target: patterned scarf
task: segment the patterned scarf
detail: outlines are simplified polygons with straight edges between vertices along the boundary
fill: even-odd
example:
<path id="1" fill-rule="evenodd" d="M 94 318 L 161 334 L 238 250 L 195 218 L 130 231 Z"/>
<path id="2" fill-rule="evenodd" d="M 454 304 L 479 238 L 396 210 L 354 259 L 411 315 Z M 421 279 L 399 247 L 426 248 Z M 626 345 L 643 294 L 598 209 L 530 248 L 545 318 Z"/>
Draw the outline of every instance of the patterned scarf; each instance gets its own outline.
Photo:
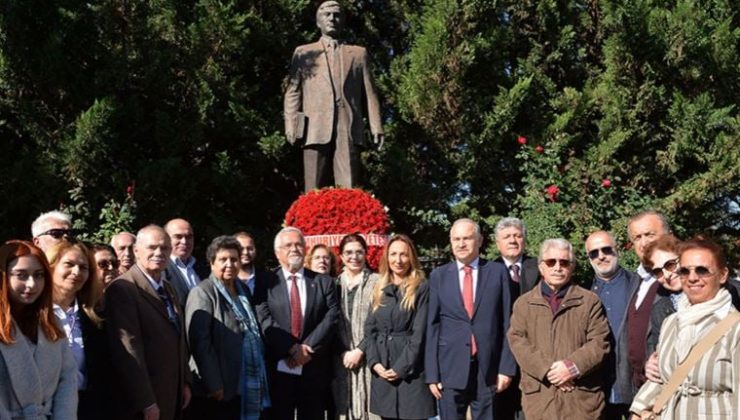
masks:
<path id="1" fill-rule="evenodd" d="M 238 299 L 234 300 L 219 279 L 211 274 L 211 279 L 223 297 L 229 304 L 243 331 L 241 376 L 240 374 L 241 420 L 259 420 L 262 410 L 271 405 L 269 397 L 266 368 L 264 361 L 264 347 L 257 322 L 248 300 L 248 289 L 239 281 L 235 281 Z"/>
<path id="2" fill-rule="evenodd" d="M 349 310 L 350 304 L 348 283 L 350 276 L 346 271 L 340 275 L 338 279 L 340 285 L 342 310 L 339 334 L 341 342 L 349 349 L 357 348 L 364 338 L 364 325 L 370 310 L 373 290 L 378 277 L 366 268 L 362 274 L 362 279 L 356 287 L 354 298 L 352 302 L 351 319 Z M 351 419 L 364 419 L 368 418 L 370 392 L 370 369 L 364 364 L 354 371 L 347 370 L 347 380 L 348 388 L 347 393 L 349 414 Z"/>

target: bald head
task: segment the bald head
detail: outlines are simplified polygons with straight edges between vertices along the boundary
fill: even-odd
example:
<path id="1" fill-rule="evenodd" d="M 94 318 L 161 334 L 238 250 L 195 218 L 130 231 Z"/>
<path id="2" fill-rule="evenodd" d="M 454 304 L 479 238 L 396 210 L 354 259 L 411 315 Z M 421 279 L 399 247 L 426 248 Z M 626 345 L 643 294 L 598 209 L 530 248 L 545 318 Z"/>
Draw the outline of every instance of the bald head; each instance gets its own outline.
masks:
<path id="1" fill-rule="evenodd" d="M 194 246 L 194 232 L 191 225 L 187 220 L 180 218 L 176 218 L 169 221 L 165 226 L 165 230 L 169 236 L 172 247 L 171 256 L 178 258 L 185 263 L 191 257 Z"/>
<path id="2" fill-rule="evenodd" d="M 588 256 L 591 265 L 597 277 L 608 280 L 615 276 L 619 268 L 618 264 L 619 260 L 617 252 L 616 242 L 612 234 L 606 231 L 601 230 L 592 233 L 587 239 L 585 243 L 586 252 Z"/>

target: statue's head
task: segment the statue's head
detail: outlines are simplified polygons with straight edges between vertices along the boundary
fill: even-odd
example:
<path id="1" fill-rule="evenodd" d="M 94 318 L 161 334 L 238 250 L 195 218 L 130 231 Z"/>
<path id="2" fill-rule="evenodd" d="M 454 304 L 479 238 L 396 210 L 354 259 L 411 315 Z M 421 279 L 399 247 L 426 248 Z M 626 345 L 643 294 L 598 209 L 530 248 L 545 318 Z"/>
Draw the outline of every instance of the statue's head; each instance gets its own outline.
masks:
<path id="1" fill-rule="evenodd" d="M 343 10 L 338 2 L 333 0 L 322 2 L 318 8 L 316 14 L 316 20 L 317 26 L 321 31 L 322 35 L 334 38 L 340 34 L 344 26 L 344 15 Z"/>

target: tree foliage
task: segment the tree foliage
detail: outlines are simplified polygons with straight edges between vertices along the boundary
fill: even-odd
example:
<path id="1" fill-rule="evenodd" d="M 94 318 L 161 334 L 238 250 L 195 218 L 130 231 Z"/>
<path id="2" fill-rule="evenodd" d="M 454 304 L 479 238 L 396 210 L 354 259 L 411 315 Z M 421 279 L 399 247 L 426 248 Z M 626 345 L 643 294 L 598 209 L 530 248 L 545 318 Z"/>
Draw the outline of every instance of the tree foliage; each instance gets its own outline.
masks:
<path id="1" fill-rule="evenodd" d="M 389 207 L 395 231 L 409 232 L 424 248 L 444 247 L 450 220 L 465 214 L 480 219 L 489 234 L 499 217 L 516 214 L 527 222 L 533 247 L 546 237 L 564 236 L 581 248 L 586 235 L 595 228 L 612 229 L 625 244 L 628 216 L 648 207 L 664 210 L 680 237 L 706 231 L 720 237 L 737 258 L 740 249 L 740 123 L 736 97 L 740 89 L 740 17 L 733 1 L 580 0 L 367 0 L 347 2 L 350 41 L 368 47 L 382 98 L 387 142 L 383 150 L 363 153 L 367 186 Z M 264 240 L 263 250 L 302 187 L 300 151 L 287 145 L 282 135 L 282 89 L 291 53 L 295 46 L 318 38 L 313 16 L 319 0 L 77 1 L 6 0 L 0 7 L 0 189 L 8 204 L 0 210 L 0 237 L 27 237 L 31 220 L 40 212 L 65 206 L 97 240 L 113 231 L 182 216 L 194 222 L 200 245 L 217 234 L 247 228 Z M 546 191 L 556 185 L 556 197 Z"/>

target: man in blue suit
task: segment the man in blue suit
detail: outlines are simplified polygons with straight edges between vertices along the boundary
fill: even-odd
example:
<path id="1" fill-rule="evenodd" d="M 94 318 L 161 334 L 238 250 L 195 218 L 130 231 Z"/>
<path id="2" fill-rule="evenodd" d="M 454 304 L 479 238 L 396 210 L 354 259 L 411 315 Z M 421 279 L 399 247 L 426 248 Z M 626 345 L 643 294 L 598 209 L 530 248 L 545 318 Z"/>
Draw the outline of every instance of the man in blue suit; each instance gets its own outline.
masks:
<path id="1" fill-rule="evenodd" d="M 450 241 L 455 260 L 434 270 L 430 277 L 430 293 L 425 361 L 426 380 L 433 395 L 439 400 L 440 416 L 442 420 L 455 419 L 465 419 L 467 408 L 471 408 L 473 419 L 493 419 L 493 395 L 507 388 L 516 372 L 516 364 L 506 339 L 512 304 L 511 291 L 505 266 L 499 263 L 479 259 L 479 250 L 482 243 L 482 237 L 478 224 L 469 219 L 460 219 L 454 222 L 450 232 Z"/>

